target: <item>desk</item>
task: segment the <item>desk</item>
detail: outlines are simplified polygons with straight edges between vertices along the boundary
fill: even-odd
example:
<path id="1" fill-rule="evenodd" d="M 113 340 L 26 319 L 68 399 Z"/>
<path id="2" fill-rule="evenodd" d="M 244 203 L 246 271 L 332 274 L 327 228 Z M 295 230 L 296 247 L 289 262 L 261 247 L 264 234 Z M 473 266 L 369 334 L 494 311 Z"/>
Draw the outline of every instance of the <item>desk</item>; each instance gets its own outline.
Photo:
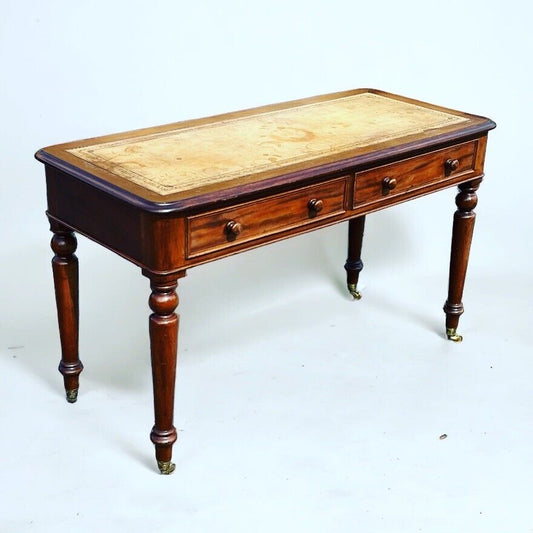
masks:
<path id="1" fill-rule="evenodd" d="M 496 125 L 488 119 L 459 112 L 375 90 L 359 89 L 206 118 L 53 146 L 37 151 L 36 158 L 45 164 L 49 219 L 52 231 L 53 271 L 62 354 L 59 369 L 63 376 L 68 402 L 76 402 L 82 364 L 78 355 L 78 266 L 75 231 L 84 235 L 139 266 L 151 285 L 149 326 L 155 419 L 151 435 L 160 472 L 167 474 L 173 472 L 172 447 L 178 437 L 173 422 L 178 326 L 176 283 L 191 267 L 339 222 L 348 221 L 348 257 L 345 265 L 348 291 L 357 299 L 365 214 L 458 184 L 452 238 L 448 297 L 445 304 L 447 338 L 460 342 L 457 325 L 463 311 L 462 296 L 475 217 L 476 192 L 482 180 L 487 134 Z"/>

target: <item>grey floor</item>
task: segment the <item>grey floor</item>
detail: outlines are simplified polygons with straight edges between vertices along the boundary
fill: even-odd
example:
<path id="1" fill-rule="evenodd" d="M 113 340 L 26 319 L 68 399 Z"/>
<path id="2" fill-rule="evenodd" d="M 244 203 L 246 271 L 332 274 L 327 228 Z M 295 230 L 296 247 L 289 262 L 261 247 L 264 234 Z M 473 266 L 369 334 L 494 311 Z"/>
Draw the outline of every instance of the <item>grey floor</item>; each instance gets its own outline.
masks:
<path id="1" fill-rule="evenodd" d="M 61 377 L 56 371 L 58 348 L 46 232 L 21 264 L 33 264 L 18 276 L 37 288 L 34 303 L 17 299 L 21 286 L 8 287 L 12 312 L 3 317 L 4 334 L 0 364 L 0 422 L 5 433 L 0 443 L 2 463 L 2 532 L 89 530 L 105 525 L 119 531 L 361 531 L 370 532 L 533 531 L 530 508 L 533 469 L 531 379 L 531 276 L 516 271 L 503 284 L 487 262 L 487 224 L 479 220 L 465 296 L 466 311 L 460 327 L 465 342 L 457 344 L 444 340 L 442 305 L 445 296 L 452 190 L 421 201 L 415 209 L 403 206 L 368 217 L 361 302 L 352 301 L 345 292 L 343 268 L 346 225 L 334 227 L 191 270 L 179 287 L 181 322 L 175 422 L 180 436 L 175 448 L 176 473 L 168 477 L 157 475 L 148 434 L 153 419 L 147 333 L 147 283 L 134 267 L 82 238 L 79 244 L 82 301 L 81 354 L 85 364 L 79 401 L 71 406 L 63 400 Z"/>

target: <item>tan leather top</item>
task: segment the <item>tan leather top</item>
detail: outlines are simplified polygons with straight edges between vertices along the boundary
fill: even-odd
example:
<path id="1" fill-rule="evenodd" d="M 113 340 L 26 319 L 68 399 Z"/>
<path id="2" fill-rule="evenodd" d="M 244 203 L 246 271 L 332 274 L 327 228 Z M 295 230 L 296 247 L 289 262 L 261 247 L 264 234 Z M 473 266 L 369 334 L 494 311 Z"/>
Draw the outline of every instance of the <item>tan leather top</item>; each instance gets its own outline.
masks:
<path id="1" fill-rule="evenodd" d="M 69 153 L 104 170 L 163 196 L 184 192 L 209 185 L 221 183 L 258 173 L 339 153 L 445 127 L 467 121 L 463 116 L 368 92 L 333 99 L 206 123 L 189 127 L 178 126 L 174 129 L 137 136 L 126 136 L 115 141 L 79 146 L 68 149 Z"/>

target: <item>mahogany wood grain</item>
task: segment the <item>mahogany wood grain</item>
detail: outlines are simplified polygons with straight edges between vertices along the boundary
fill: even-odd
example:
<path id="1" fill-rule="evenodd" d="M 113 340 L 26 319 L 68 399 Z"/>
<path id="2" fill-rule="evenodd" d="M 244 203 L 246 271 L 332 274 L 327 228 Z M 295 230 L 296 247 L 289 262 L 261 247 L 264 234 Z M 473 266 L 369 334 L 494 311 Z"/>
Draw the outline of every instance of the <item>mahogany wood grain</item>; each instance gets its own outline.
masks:
<path id="1" fill-rule="evenodd" d="M 474 211 L 477 204 L 477 191 L 482 180 L 480 178 L 459 185 L 459 192 L 456 197 L 457 210 L 454 215 L 451 250 L 449 277 L 449 284 L 448 297 L 443 308 L 446 314 L 446 330 L 456 330 L 461 316 L 464 311 L 462 299 L 468 263 L 476 215 Z"/>
<path id="2" fill-rule="evenodd" d="M 161 473 L 173 471 L 172 448 L 177 436 L 173 421 L 179 316 L 174 312 L 178 304 L 177 281 L 191 267 L 344 221 L 349 221 L 347 281 L 354 293 L 362 267 L 361 252 L 366 214 L 453 186 L 459 185 L 453 230 L 448 299 L 445 306 L 447 328 L 456 328 L 463 309 L 462 297 L 474 222 L 475 193 L 483 176 L 487 134 L 496 125 L 489 119 L 374 90 L 360 89 L 221 115 L 49 147 L 39 151 L 35 157 L 45 164 L 48 202 L 47 214 L 52 228 L 53 268 L 62 354 L 60 367 L 69 401 L 76 400 L 79 374 L 83 368 L 78 355 L 78 265 L 74 232 L 80 233 L 136 264 L 151 281 L 149 330 L 154 394 L 154 424 L 151 435 Z M 372 142 L 364 143 L 367 125 L 355 129 L 362 135 L 351 144 L 330 146 L 306 129 L 304 140 L 288 127 L 288 136 L 304 150 L 319 147 L 318 153 L 304 160 L 287 158 L 278 165 L 283 150 L 270 154 L 267 143 L 249 146 L 249 150 L 270 163 L 249 172 L 244 167 L 236 178 L 163 195 L 124 177 L 135 168 L 152 170 L 148 160 L 130 159 L 142 137 L 161 138 L 173 131 L 224 126 L 225 121 L 252 119 L 269 113 L 305 107 L 346 98 L 366 93 L 388 99 L 387 105 L 394 111 L 381 122 L 388 127 L 375 129 Z M 118 153 L 130 157 L 126 171 L 112 158 L 99 165 L 70 150 L 109 142 L 118 142 Z M 427 109 L 444 122 L 441 127 L 423 123 L 411 130 L 404 114 L 400 128 L 394 122 L 396 104 L 407 103 L 424 117 Z M 154 160 L 166 169 L 169 180 L 181 178 L 179 156 L 168 169 L 168 153 L 157 150 L 163 161 Z M 352 127 L 358 116 L 347 117 L 341 101 L 342 121 L 334 124 L 333 132 Z M 213 167 L 200 156 L 193 163 L 213 176 Z M 267 136 L 274 141 L 281 132 L 275 122 Z M 375 122 L 371 110 L 365 111 L 371 128 Z M 317 131 L 323 131 L 322 115 L 316 118 Z M 172 144 L 172 151 L 178 155 L 179 146 Z M 121 151 L 124 142 L 133 150 Z"/>
<path id="3" fill-rule="evenodd" d="M 314 185 L 262 199 L 187 218 L 187 259 L 200 255 L 230 247 L 237 243 L 241 243 L 295 228 L 300 228 L 310 223 L 344 213 L 344 205 L 346 177 L 341 177 L 318 185 Z M 227 227 L 236 228 L 237 223 L 239 231 L 235 232 Z"/>
<path id="4" fill-rule="evenodd" d="M 447 178 L 454 178 L 461 176 L 465 179 L 475 175 L 475 156 L 478 142 L 472 141 L 466 143 L 401 161 L 362 172 L 356 174 L 354 202 L 355 206 L 376 201 L 381 201 L 388 196 L 400 195 L 418 188 L 424 187 L 432 183 L 441 182 Z M 458 162 L 453 169 L 447 164 L 448 160 Z"/>
<path id="5" fill-rule="evenodd" d="M 155 445 L 156 457 L 161 473 L 166 474 L 171 474 L 175 467 L 171 461 L 172 455 L 172 447 L 177 438 L 177 432 L 173 424 L 174 408 L 175 381 L 177 361 L 177 344 L 179 321 L 179 316 L 174 312 L 178 304 L 178 297 L 176 292 L 177 282 L 176 276 L 157 276 L 151 275 L 151 282 L 152 293 L 148 302 L 153 312 L 150 316 L 149 323 L 153 385 L 155 423 L 150 435 L 151 440 Z"/>
<path id="6" fill-rule="evenodd" d="M 78 260 L 75 254 L 77 243 L 76 237 L 70 229 L 58 223 L 52 222 L 51 228 L 54 233 L 51 243 L 51 247 L 55 254 L 52 260 L 53 273 L 61 347 L 61 360 L 59 366 L 59 370 L 63 376 L 67 401 L 73 403 L 77 400 L 79 385 L 79 375 L 83 368 L 78 352 L 79 334 Z"/>

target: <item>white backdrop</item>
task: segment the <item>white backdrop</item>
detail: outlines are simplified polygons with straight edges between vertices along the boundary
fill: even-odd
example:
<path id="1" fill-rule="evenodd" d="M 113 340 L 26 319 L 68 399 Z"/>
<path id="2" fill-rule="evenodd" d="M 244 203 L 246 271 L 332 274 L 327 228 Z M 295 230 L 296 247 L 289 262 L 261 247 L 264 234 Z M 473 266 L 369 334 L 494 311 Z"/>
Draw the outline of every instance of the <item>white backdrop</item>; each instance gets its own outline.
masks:
<path id="1" fill-rule="evenodd" d="M 53 489 L 45 480 L 23 497 L 38 459 L 45 463 L 38 475 L 53 484 L 59 467 L 71 473 L 75 453 L 64 443 L 59 451 L 54 449 L 74 417 L 55 430 L 64 413 L 60 398 L 60 376 L 54 371 L 58 356 L 43 167 L 32 158 L 35 151 L 46 145 L 358 87 L 373 87 L 492 118 L 499 125 L 489 136 L 485 180 L 479 191 L 478 216 L 466 293 L 465 330 L 476 321 L 467 312 L 474 307 L 488 330 L 506 338 L 506 353 L 526 353 L 531 347 L 527 317 L 531 315 L 532 216 L 531 141 L 532 47 L 530 2 L 515 0 L 386 1 L 224 1 L 30 1 L 0 0 L 0 227 L 2 276 L 0 333 L 3 457 L 8 458 L 7 474 L 14 489 L 7 495 L 5 477 L 0 495 L 11 531 L 86 530 L 105 515 L 120 529 L 122 513 L 135 517 L 145 529 L 174 530 L 160 520 L 167 511 L 170 520 L 185 520 L 191 532 L 196 516 L 204 531 L 251 530 L 254 517 L 268 530 L 321 530 L 335 518 L 318 505 L 298 501 L 294 516 L 285 500 L 267 504 L 269 490 L 284 493 L 274 480 L 261 492 L 266 473 L 258 474 L 247 490 L 255 494 L 249 517 L 240 506 L 242 486 L 219 487 L 227 504 L 203 514 L 202 497 L 185 487 L 173 511 L 160 509 L 149 493 L 137 494 L 138 503 L 123 494 L 137 481 L 135 455 L 149 464 L 150 388 L 148 357 L 131 362 L 125 352 L 146 353 L 147 282 L 134 267 L 81 238 L 78 251 L 81 267 L 82 347 L 96 356 L 84 355 L 87 395 L 104 395 L 75 407 L 93 422 L 84 439 L 98 433 L 96 419 L 118 406 L 140 427 L 112 433 L 131 452 L 119 467 L 131 470 L 122 485 L 112 473 L 118 452 L 112 449 L 72 478 L 86 490 L 73 507 L 60 501 L 71 497 L 68 485 Z M 317 350 L 326 340 L 317 333 L 323 293 L 334 287 L 332 299 L 342 298 L 346 228 L 342 225 L 191 271 L 180 285 L 184 371 L 194 372 L 195 360 L 210 368 L 228 364 L 222 355 L 210 361 L 210 354 L 228 343 L 234 352 L 244 352 L 272 337 L 287 335 L 287 317 L 302 313 L 291 326 L 305 338 L 317 334 Z M 369 328 L 384 320 L 378 339 L 397 322 L 418 320 L 421 331 L 442 328 L 454 191 L 450 190 L 368 217 L 364 248 L 363 288 L 369 311 L 358 319 Z M 313 494 L 309 502 L 343 499 L 337 531 L 352 531 L 353 523 L 366 524 L 362 531 L 457 531 L 467 522 L 469 531 L 504 531 L 507 503 L 492 522 L 477 523 L 457 501 L 440 499 L 439 491 L 418 480 L 410 489 L 397 482 L 401 496 L 393 502 L 377 489 L 371 502 L 361 495 L 371 483 L 357 467 L 348 473 L 352 482 L 327 494 Z M 76 445 L 78 455 L 109 447 L 111 422 L 98 441 Z M 427 510 L 402 511 L 402 499 L 430 493 Z M 142 481 L 161 499 L 160 488 L 171 486 L 145 467 Z M 390 303 L 395 314 L 378 314 L 370 296 L 380 286 L 383 307 Z M 531 454 L 523 449 L 513 466 L 532 475 Z M 508 532 L 533 531 L 525 509 Z M 193 450 L 180 461 L 194 465 L 194 447 L 205 435 L 189 436 Z M 192 401 L 194 385 L 183 383 L 182 406 Z M 217 483 L 192 469 L 190 474 L 198 486 Z M 303 486 L 321 482 L 308 477 L 292 493 L 309 495 Z M 234 457 L 234 469 L 242 479 L 248 475 Z M 207 420 L 205 440 L 213 439 L 216 432 Z M 525 376 L 533 370 L 531 362 L 516 372 Z M 499 498 L 496 491 L 484 509 L 485 514 Z M 223 480 L 232 475 L 213 469 L 212 475 Z M 524 387 L 523 414 L 531 414 Z M 519 489 L 509 500 L 519 502 L 524 493 Z M 173 483 L 189 479 L 177 470 Z M 403 349 L 396 340 L 390 349 L 401 354 Z M 245 323 L 234 341 L 235 323 Z M 209 419 L 211 406 L 197 415 Z M 140 433 L 139 444 L 125 444 Z M 477 351 L 472 343 L 462 357 Z M 65 508 L 50 515 L 47 507 Z M 429 293 L 437 298 L 422 306 Z M 525 426 L 524 442 L 533 436 Z M 404 473 L 412 476 L 416 461 Z M 249 319 L 259 315 L 262 326 Z M 266 461 L 266 471 L 278 471 Z M 260 350 L 277 350 L 266 343 Z M 485 338 L 486 351 L 494 340 Z M 414 305 L 401 307 L 411 297 Z M 441 527 L 431 522 L 438 515 Z"/>

